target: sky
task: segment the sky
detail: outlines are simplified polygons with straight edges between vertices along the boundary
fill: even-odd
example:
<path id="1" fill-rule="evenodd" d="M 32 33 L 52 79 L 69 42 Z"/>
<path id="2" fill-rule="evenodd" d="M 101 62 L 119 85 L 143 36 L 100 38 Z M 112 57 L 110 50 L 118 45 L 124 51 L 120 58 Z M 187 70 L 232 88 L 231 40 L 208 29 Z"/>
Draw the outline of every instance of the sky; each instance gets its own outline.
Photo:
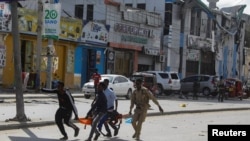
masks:
<path id="1" fill-rule="evenodd" d="M 245 5 L 243 4 L 247 5 L 246 8 L 245 8 L 243 13 L 250 15 L 250 0 L 219 0 L 217 3 L 217 7 L 221 8 L 220 9 L 224 7 L 229 7 L 237 5 Z M 207 5 L 208 7 L 208 3 L 207 0 L 200 0 Z"/>

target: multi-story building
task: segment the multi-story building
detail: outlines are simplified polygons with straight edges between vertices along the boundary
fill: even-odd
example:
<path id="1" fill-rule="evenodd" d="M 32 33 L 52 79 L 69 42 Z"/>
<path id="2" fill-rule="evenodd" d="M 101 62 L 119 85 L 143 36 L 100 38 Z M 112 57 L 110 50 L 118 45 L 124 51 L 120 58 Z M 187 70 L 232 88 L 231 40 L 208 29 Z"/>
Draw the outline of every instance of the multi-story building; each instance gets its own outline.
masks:
<path id="1" fill-rule="evenodd" d="M 73 70 L 74 74 L 73 80 L 74 86 L 81 87 L 83 83 L 88 82 L 93 68 L 98 68 L 100 73 L 114 73 L 123 74 L 128 76 L 135 71 L 152 70 L 164 70 L 179 71 L 181 78 L 193 74 L 210 74 L 220 76 L 242 78 L 244 75 L 242 67 L 243 61 L 243 51 L 245 31 L 245 22 L 241 18 L 242 13 L 246 5 L 241 5 L 228 8 L 217 9 L 216 4 L 217 0 L 208 0 L 209 8 L 199 0 L 159 0 L 155 1 L 149 0 L 96 0 L 86 1 L 77 0 L 73 1 L 65 0 L 60 0 L 62 7 L 61 16 L 82 19 L 84 24 L 82 31 L 77 30 L 81 37 L 77 39 L 77 44 L 70 42 L 70 46 L 73 47 L 74 61 L 68 69 Z M 30 1 L 26 6 L 33 4 Z M 32 2 L 37 4 L 37 1 Z"/>

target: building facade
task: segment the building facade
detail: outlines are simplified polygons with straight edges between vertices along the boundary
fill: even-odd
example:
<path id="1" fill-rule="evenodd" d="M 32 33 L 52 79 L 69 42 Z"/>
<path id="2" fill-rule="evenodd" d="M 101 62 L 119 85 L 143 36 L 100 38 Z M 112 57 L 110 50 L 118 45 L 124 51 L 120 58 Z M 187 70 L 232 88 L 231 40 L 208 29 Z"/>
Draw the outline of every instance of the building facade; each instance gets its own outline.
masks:
<path id="1" fill-rule="evenodd" d="M 41 62 L 41 66 L 39 67 L 41 71 L 40 76 L 40 84 L 43 88 L 46 84 L 48 69 L 48 55 L 50 54 L 52 57 L 52 75 L 51 73 L 52 80 L 57 80 L 64 81 L 66 87 L 73 88 L 74 86 L 74 71 L 75 51 L 82 28 L 82 21 L 80 20 L 69 18 L 62 18 L 60 23 L 61 31 L 59 35 L 59 40 L 54 40 L 52 49 L 53 51 L 49 53 L 48 46 L 48 39 L 44 38 L 42 41 L 41 52 L 37 52 L 37 15 L 37 11 L 33 9 L 29 9 L 18 7 L 18 15 L 19 17 L 18 21 L 20 37 L 21 60 L 21 64 L 22 72 L 30 73 L 27 88 L 35 89 L 37 82 L 37 56 L 39 55 Z M 1 48 L 2 64 L 0 68 L 1 70 L 1 82 L 2 86 L 6 88 L 10 88 L 15 87 L 14 68 L 13 53 L 13 38 L 11 28 L 11 17 L 9 20 L 7 16 L 0 18 L 2 22 L 0 31 L 1 33 Z M 2 11 L 6 12 L 6 16 L 10 10 L 8 3 L 0 3 L 1 5 Z"/>

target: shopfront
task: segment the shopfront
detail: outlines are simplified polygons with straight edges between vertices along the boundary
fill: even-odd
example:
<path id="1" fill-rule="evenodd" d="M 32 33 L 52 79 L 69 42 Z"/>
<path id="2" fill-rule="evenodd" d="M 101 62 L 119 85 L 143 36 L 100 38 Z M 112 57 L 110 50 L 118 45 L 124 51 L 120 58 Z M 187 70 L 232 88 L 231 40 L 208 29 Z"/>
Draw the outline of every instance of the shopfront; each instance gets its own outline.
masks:
<path id="1" fill-rule="evenodd" d="M 86 21 L 84 24 L 83 30 L 81 36 L 80 42 L 77 47 L 75 52 L 75 56 L 76 60 L 75 61 L 75 70 L 74 72 L 75 84 L 79 89 L 84 83 L 88 82 L 91 77 L 91 76 L 95 69 L 98 69 L 99 74 L 103 74 L 106 73 L 106 56 L 108 52 L 107 45 L 109 30 L 109 26 L 107 26 L 102 23 L 95 22 L 91 21 Z"/>

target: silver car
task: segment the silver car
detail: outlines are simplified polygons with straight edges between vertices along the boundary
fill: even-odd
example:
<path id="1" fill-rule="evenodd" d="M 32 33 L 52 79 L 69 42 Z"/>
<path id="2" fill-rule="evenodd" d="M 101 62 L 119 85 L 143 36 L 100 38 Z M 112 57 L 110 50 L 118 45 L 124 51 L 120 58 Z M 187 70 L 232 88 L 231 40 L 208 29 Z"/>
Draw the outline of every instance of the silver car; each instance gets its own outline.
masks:
<path id="1" fill-rule="evenodd" d="M 191 75 L 193 76 L 189 76 L 181 80 L 181 92 L 184 94 L 186 94 L 190 92 L 193 92 L 193 83 L 198 80 L 200 83 L 199 93 L 201 93 L 206 96 L 211 94 L 212 95 L 214 96 L 217 95 L 217 90 L 216 85 L 219 79 L 218 76 L 210 75 Z"/>

